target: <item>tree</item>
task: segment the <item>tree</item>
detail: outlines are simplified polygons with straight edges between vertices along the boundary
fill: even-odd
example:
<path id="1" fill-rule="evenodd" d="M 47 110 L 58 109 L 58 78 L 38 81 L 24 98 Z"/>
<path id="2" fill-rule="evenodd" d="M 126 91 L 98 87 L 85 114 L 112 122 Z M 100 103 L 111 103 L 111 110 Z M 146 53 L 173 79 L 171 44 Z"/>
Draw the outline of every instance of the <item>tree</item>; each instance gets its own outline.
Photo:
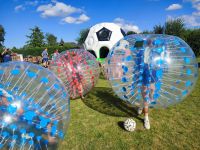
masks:
<path id="1" fill-rule="evenodd" d="M 85 38 L 86 39 L 89 32 L 89 29 L 87 28 L 82 30 L 81 30 L 79 34 L 79 37 L 75 40 L 77 41 L 79 45 L 81 45 L 85 42 Z"/>
<path id="2" fill-rule="evenodd" d="M 65 43 L 63 39 L 61 37 L 61 39 L 59 43 L 60 46 L 64 46 Z"/>
<path id="3" fill-rule="evenodd" d="M 152 34 L 152 31 L 145 30 L 140 34 Z"/>
<path id="4" fill-rule="evenodd" d="M 4 43 L 5 37 L 5 31 L 3 26 L 1 24 L 0 26 L 0 47 L 2 47 Z"/>
<path id="5" fill-rule="evenodd" d="M 183 19 L 179 18 L 178 19 L 172 20 L 167 21 L 165 24 L 165 33 L 171 35 L 179 36 L 180 38 L 181 34 L 185 31 L 185 25 Z"/>
<path id="6" fill-rule="evenodd" d="M 156 34 L 163 34 L 164 32 L 164 27 L 160 25 L 155 25 L 153 28 L 153 32 Z"/>
<path id="7" fill-rule="evenodd" d="M 128 31 L 126 34 L 126 35 L 137 34 L 136 32 L 132 31 Z"/>
<path id="8" fill-rule="evenodd" d="M 200 35 L 200 29 L 187 29 L 186 31 L 185 29 L 185 33 L 184 31 L 181 36 L 183 37 L 183 38 L 192 49 L 197 57 L 200 57 L 200 37 L 199 39 Z"/>
<path id="9" fill-rule="evenodd" d="M 17 49 L 15 46 L 10 50 L 14 51 L 18 50 Z"/>
<path id="10" fill-rule="evenodd" d="M 41 47 L 45 45 L 44 39 L 44 35 L 40 28 L 36 26 L 35 27 L 30 29 L 31 31 L 30 35 L 29 35 L 26 37 L 30 40 L 27 41 L 27 46 L 30 47 Z"/>
<path id="11" fill-rule="evenodd" d="M 46 35 L 46 41 L 48 46 L 53 46 L 57 45 L 57 37 L 52 34 L 48 33 Z"/>

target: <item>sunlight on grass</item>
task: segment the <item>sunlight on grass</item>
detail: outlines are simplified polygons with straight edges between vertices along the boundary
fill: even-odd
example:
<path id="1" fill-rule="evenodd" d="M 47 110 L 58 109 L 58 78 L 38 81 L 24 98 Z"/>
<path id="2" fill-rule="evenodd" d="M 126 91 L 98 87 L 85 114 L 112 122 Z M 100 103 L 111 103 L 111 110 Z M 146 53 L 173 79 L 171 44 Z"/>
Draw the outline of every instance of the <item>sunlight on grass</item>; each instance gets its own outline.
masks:
<path id="1" fill-rule="evenodd" d="M 200 64 L 200 57 L 198 57 L 197 60 Z"/>
<path id="2" fill-rule="evenodd" d="M 71 119 L 67 135 L 59 148 L 60 150 L 73 149 L 81 150 L 84 149 L 90 150 L 99 149 L 99 150 L 106 149 L 124 149 L 122 150 L 131 149 L 200 149 L 200 129 L 199 131 L 200 123 L 199 119 L 200 113 L 199 109 L 200 107 L 200 79 L 198 79 L 198 83 L 192 93 L 182 102 L 174 106 L 172 106 L 166 109 L 151 109 L 150 112 L 151 129 L 148 131 L 143 128 L 142 116 L 137 116 L 134 108 L 124 103 L 115 96 L 114 95 L 107 81 L 100 78 L 97 86 L 87 95 L 85 100 L 83 102 L 79 99 L 71 101 Z M 122 127 L 123 121 L 129 117 L 133 117 L 137 124 L 135 132 L 126 132 Z"/>

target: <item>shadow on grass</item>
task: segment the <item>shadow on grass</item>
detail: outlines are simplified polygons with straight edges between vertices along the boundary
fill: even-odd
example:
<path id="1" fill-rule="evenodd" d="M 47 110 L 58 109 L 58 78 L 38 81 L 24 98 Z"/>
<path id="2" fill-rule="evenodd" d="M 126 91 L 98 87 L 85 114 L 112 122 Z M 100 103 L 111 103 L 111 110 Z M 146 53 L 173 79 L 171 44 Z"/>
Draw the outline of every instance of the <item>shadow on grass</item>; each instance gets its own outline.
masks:
<path id="1" fill-rule="evenodd" d="M 116 96 L 114 94 L 111 88 L 101 87 L 95 87 L 85 98 L 83 101 L 87 106 L 101 113 L 112 116 L 125 117 L 134 117 L 140 120 L 142 120 L 142 119 L 138 117 L 136 109 L 136 107 L 134 107 L 121 100 Z"/>
<path id="2" fill-rule="evenodd" d="M 125 131 L 127 131 L 124 127 L 124 122 L 122 121 L 120 121 L 117 123 L 119 127 Z"/>

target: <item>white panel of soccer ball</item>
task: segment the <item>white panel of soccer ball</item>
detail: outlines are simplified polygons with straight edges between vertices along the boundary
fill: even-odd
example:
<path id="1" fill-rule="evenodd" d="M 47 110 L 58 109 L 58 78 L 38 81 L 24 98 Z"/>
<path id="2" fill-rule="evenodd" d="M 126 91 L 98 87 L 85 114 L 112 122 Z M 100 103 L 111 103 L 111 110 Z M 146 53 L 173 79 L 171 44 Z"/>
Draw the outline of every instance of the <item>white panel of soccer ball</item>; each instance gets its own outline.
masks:
<path id="1" fill-rule="evenodd" d="M 99 23 L 101 24 L 97 24 L 90 28 L 90 30 L 86 39 L 84 43 L 84 48 L 87 50 L 93 50 L 98 58 L 100 57 L 99 51 L 102 47 L 106 47 L 110 50 L 118 41 L 124 37 L 121 31 L 121 27 L 113 23 Z M 112 33 L 109 41 L 99 41 L 96 33 L 102 29 L 103 28 L 105 28 L 111 31 Z"/>

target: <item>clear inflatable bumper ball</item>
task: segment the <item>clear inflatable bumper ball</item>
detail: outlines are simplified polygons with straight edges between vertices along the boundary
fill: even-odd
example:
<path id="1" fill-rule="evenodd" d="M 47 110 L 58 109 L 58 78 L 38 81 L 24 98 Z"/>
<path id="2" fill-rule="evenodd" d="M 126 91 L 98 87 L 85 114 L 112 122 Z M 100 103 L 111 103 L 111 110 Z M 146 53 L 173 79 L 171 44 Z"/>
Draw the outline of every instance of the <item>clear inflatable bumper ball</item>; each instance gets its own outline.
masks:
<path id="1" fill-rule="evenodd" d="M 191 92 L 194 87 L 198 77 L 198 66 L 197 61 L 195 55 L 189 45 L 181 39 L 177 37 L 168 35 L 157 35 L 153 34 L 145 35 L 133 35 L 127 36 L 123 39 L 118 42 L 112 49 L 108 57 L 108 77 L 114 91 L 121 99 L 130 103 L 134 105 L 141 106 L 146 102 L 152 107 L 166 107 L 177 103 L 183 100 Z"/>
<path id="2" fill-rule="evenodd" d="M 47 149 L 52 148 L 56 149 L 60 140 L 63 139 L 69 122 L 69 115 L 70 111 L 69 102 L 69 96 L 62 82 L 51 72 L 49 70 L 37 65 L 29 63 L 23 62 L 9 62 L 0 64 L 0 148 L 11 149 Z"/>
<path id="3" fill-rule="evenodd" d="M 82 97 L 81 98 L 91 90 L 95 85 L 96 84 L 99 77 L 100 70 L 99 68 L 99 64 L 96 60 L 96 59 L 92 54 L 85 50 L 81 49 L 73 49 L 62 52 L 58 58 L 50 63 L 49 69 L 51 70 L 62 80 L 66 87 L 69 92 L 71 98 L 74 99 L 80 97 Z"/>

